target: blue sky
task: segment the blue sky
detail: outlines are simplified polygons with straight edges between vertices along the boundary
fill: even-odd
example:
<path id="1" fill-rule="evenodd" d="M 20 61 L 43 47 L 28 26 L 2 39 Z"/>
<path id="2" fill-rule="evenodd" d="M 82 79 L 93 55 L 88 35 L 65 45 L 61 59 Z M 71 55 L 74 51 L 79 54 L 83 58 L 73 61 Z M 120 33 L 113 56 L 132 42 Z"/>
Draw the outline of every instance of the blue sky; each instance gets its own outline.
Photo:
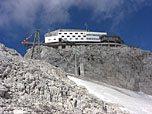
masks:
<path id="1" fill-rule="evenodd" d="M 0 43 L 2 43 L 8 47 L 13 48 L 23 55 L 25 54 L 28 48 L 23 46 L 21 43 L 23 40 L 36 30 L 39 29 L 41 32 L 41 40 L 45 39 L 44 38 L 44 34 L 49 30 L 47 29 L 54 30 L 61 28 L 68 29 L 85 29 L 84 23 L 87 23 L 90 31 L 104 31 L 110 34 L 120 35 L 125 42 L 126 45 L 137 46 L 143 49 L 152 51 L 152 34 L 151 36 L 152 30 L 152 0 L 0 0 Z"/>

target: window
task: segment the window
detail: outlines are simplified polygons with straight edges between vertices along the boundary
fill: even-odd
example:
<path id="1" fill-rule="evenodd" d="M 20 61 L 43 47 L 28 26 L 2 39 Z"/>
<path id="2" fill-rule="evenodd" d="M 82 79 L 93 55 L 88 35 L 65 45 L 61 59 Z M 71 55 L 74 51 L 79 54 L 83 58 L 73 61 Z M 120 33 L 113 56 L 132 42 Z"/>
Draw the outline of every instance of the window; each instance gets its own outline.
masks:
<path id="1" fill-rule="evenodd" d="M 63 33 L 58 33 L 61 34 Z"/>
<path id="2" fill-rule="evenodd" d="M 79 33 L 82 34 L 84 33 Z"/>
<path id="3" fill-rule="evenodd" d="M 66 34 L 68 33 L 63 33 Z"/>
<path id="4" fill-rule="evenodd" d="M 64 40 L 67 40 L 67 38 L 64 38 Z"/>
<path id="5" fill-rule="evenodd" d="M 77 34 L 79 33 L 74 33 Z"/>
<path id="6" fill-rule="evenodd" d="M 51 39 L 48 39 L 49 42 Z"/>
<path id="7" fill-rule="evenodd" d="M 66 36 L 69 37 L 71 36 Z"/>
<path id="8" fill-rule="evenodd" d="M 64 37 L 63 35 L 62 37 Z"/>
<path id="9" fill-rule="evenodd" d="M 83 38 L 80 39 L 83 40 Z"/>
<path id="10" fill-rule="evenodd" d="M 98 34 L 86 34 L 89 36 L 101 36 Z"/>
<path id="11" fill-rule="evenodd" d="M 87 37 L 85 35 L 82 37 Z"/>
<path id="12" fill-rule="evenodd" d="M 91 40 L 93 38 L 87 38 L 87 40 Z"/>
<path id="13" fill-rule="evenodd" d="M 75 37 L 74 35 L 73 37 Z"/>
<path id="14" fill-rule="evenodd" d="M 77 40 L 78 40 L 78 38 L 74 38 Z"/>
<path id="15" fill-rule="evenodd" d="M 71 32 L 70 34 L 72 34 Z"/>
<path id="16" fill-rule="evenodd" d="M 72 40 L 72 38 L 69 39 Z"/>
<path id="17" fill-rule="evenodd" d="M 82 37 L 80 35 L 77 37 Z"/>
<path id="18" fill-rule="evenodd" d="M 53 39 L 56 40 L 56 38 Z"/>

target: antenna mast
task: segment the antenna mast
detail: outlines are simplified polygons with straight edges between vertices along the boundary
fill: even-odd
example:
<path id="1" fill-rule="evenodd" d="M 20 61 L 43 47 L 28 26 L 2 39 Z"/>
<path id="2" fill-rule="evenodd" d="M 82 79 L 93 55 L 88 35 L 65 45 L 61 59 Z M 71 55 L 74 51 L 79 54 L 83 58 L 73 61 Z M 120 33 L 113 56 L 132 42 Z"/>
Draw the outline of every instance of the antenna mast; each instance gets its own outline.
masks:
<path id="1" fill-rule="evenodd" d="M 89 31 L 88 28 L 88 24 L 86 22 L 85 24 L 86 30 Z"/>

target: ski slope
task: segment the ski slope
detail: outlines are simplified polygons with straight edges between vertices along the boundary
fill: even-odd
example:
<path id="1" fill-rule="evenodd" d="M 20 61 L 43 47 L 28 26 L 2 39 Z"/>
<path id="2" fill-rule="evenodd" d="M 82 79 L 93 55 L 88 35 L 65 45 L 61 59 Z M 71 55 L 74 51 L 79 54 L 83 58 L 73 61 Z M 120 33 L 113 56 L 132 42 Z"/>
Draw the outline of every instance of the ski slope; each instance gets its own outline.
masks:
<path id="1" fill-rule="evenodd" d="M 89 93 L 93 94 L 97 97 L 104 101 L 106 101 L 110 103 L 113 103 L 121 105 L 120 109 L 125 110 L 133 114 L 152 114 L 152 96 L 145 94 L 141 92 L 134 92 L 129 90 L 116 87 L 103 83 L 96 83 L 79 79 L 74 77 L 68 76 L 69 79 L 73 81 L 78 85 L 84 86 L 89 92 Z"/>

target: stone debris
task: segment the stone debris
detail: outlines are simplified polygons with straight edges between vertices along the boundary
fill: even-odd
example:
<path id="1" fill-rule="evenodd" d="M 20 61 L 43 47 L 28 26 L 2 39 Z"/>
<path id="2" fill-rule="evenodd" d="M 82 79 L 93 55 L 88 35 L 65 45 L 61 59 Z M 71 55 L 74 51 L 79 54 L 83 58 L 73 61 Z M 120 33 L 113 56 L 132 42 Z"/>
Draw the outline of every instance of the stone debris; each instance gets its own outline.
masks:
<path id="1" fill-rule="evenodd" d="M 109 114 L 128 114 L 128 112 L 120 110 L 119 106 L 117 104 L 113 104 L 100 100 L 92 95 L 89 94 L 87 90 L 83 87 L 78 86 L 73 82 L 67 78 L 66 74 L 61 68 L 53 66 L 45 61 L 39 60 L 24 59 L 14 50 L 10 49 L 6 47 L 2 44 L 0 44 L 0 114 L 104 114 L 102 113 Z"/>

